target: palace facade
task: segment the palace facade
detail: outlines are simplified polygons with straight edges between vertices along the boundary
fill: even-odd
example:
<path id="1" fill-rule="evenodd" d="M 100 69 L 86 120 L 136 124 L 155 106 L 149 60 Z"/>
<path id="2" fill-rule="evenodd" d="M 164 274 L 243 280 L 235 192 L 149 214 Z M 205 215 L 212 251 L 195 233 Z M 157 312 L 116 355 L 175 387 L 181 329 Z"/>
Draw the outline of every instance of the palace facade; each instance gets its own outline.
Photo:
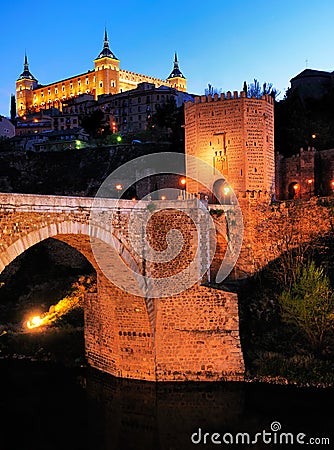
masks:
<path id="1" fill-rule="evenodd" d="M 166 86 L 171 87 L 182 92 L 186 92 L 186 79 L 180 70 L 176 53 L 175 52 L 174 66 L 172 71 L 166 80 L 165 80 L 120 69 L 120 61 L 110 49 L 107 31 L 105 32 L 103 49 L 94 61 L 94 69 L 67 79 L 62 80 L 46 85 L 41 85 L 29 70 L 27 55 L 25 55 L 24 65 L 24 69 L 16 82 L 16 94 L 17 112 L 18 116 L 23 116 L 29 113 L 39 111 L 45 109 L 57 108 L 62 111 L 62 103 L 83 94 L 92 94 L 96 101 L 100 95 L 109 94 L 116 94 L 135 89 L 139 83 L 147 82 L 154 84 L 155 87 Z"/>

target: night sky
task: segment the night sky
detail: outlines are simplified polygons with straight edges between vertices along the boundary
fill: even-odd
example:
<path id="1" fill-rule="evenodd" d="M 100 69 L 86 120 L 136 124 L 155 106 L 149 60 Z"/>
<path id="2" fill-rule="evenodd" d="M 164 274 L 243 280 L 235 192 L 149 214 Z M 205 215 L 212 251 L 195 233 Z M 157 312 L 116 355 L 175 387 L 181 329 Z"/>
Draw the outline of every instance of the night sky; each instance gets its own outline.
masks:
<path id="1" fill-rule="evenodd" d="M 32 73 L 41 84 L 46 84 L 79 74 L 93 68 L 93 61 L 103 47 L 104 26 L 107 27 L 111 49 L 120 60 L 120 68 L 165 79 L 172 70 L 174 52 L 177 51 L 181 70 L 187 78 L 188 93 L 202 94 L 209 83 L 224 92 L 228 90 L 241 90 L 244 82 L 251 83 L 255 77 L 261 82 L 271 82 L 283 94 L 290 85 L 290 79 L 306 68 L 334 71 L 334 49 L 333 42 L 334 4 L 332 0 L 322 0 L 315 2 L 304 0 L 233 0 L 189 1 L 171 2 L 154 0 L 112 2 L 103 0 L 96 2 L 58 0 L 58 2 L 3 2 L 1 6 L 1 27 L 0 52 L 1 64 L 0 87 L 0 114 L 9 116 L 10 94 L 15 92 L 15 81 L 23 69 L 24 54 L 26 49 Z"/>

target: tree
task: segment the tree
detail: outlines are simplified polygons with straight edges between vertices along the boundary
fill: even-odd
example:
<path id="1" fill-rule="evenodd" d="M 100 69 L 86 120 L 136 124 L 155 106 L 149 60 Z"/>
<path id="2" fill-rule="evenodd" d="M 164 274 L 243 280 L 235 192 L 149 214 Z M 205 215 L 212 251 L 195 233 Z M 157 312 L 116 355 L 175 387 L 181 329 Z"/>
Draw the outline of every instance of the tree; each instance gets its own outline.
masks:
<path id="1" fill-rule="evenodd" d="M 16 112 L 16 99 L 14 94 L 12 94 L 11 96 L 10 111 L 10 115 L 11 121 L 15 126 Z"/>
<path id="2" fill-rule="evenodd" d="M 333 148 L 334 144 L 334 88 L 330 89 L 322 98 L 306 97 L 301 94 L 298 88 L 290 89 L 287 90 L 285 98 L 275 104 L 275 149 L 285 156 L 290 156 L 298 152 L 301 147 L 306 148 L 309 146 L 313 146 L 318 150 Z"/>
<path id="3" fill-rule="evenodd" d="M 95 138 L 101 136 L 101 134 L 105 131 L 104 128 L 104 115 L 102 111 L 100 110 L 96 110 L 90 115 L 85 116 L 82 118 L 81 125 L 90 136 Z"/>
<path id="4" fill-rule="evenodd" d="M 223 89 L 219 89 L 215 88 L 210 84 L 208 84 L 208 88 L 205 89 L 205 94 L 206 96 L 211 95 L 212 97 L 215 93 L 216 94 L 220 95 L 222 90 Z"/>
<path id="5" fill-rule="evenodd" d="M 329 279 L 324 272 L 323 268 L 317 267 L 312 260 L 309 264 L 299 269 L 296 280 L 290 289 L 283 291 L 278 300 L 281 310 L 281 317 L 284 322 L 295 325 L 304 335 L 308 341 L 312 349 L 316 352 L 323 350 L 329 336 L 332 334 L 334 325 L 334 294 L 331 288 Z"/>
<path id="6" fill-rule="evenodd" d="M 160 131 L 166 133 L 170 138 L 172 142 L 178 145 L 183 138 L 183 106 L 178 108 L 174 97 L 170 97 L 166 102 L 157 105 L 155 113 L 151 116 L 151 126 L 160 129 Z"/>
<path id="7" fill-rule="evenodd" d="M 254 82 L 248 85 L 247 96 L 250 97 L 261 98 L 263 94 L 264 95 L 269 95 L 273 97 L 275 99 L 280 95 L 280 91 L 273 87 L 273 84 L 264 82 L 262 86 L 262 87 L 257 79 L 254 79 Z M 245 81 L 244 84 L 243 88 L 245 91 Z"/>

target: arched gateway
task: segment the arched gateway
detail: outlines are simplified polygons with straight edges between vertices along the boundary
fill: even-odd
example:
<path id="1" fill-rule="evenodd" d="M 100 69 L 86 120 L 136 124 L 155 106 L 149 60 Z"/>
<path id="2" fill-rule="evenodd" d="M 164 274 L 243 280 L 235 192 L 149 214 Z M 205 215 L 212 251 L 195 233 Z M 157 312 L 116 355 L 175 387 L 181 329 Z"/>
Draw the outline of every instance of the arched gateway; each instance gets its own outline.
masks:
<path id="1" fill-rule="evenodd" d="M 93 232 L 90 217 L 94 199 L 85 198 L 16 194 L 0 194 L 0 272 L 19 255 L 32 246 L 50 237 L 61 240 L 80 251 L 94 267 L 97 273 L 97 294 L 86 294 L 84 310 L 85 324 L 85 350 L 88 363 L 92 366 L 115 376 L 154 381 L 217 380 L 221 379 L 238 380 L 243 377 L 244 365 L 240 346 L 237 295 L 203 286 L 200 280 L 182 292 L 159 298 L 151 298 L 140 276 L 148 272 L 154 277 L 163 279 L 184 269 L 191 259 L 195 260 L 198 268 L 207 263 L 206 257 L 208 242 L 201 236 L 196 236 L 190 222 L 184 219 L 180 210 L 195 209 L 187 201 L 178 203 L 177 212 L 171 205 L 164 217 L 154 214 L 156 223 L 151 224 L 150 244 L 155 251 L 163 252 L 166 241 L 165 235 L 156 234 L 157 229 L 161 230 L 166 224 L 183 231 L 184 249 L 179 258 L 174 258 L 167 274 L 166 267 L 162 262 L 145 262 L 132 250 L 131 237 L 128 233 L 128 221 L 135 207 L 133 202 L 122 200 L 117 203 L 117 213 L 112 216 L 112 232 L 104 227 L 97 225 Z M 108 270 L 102 270 L 91 244 L 92 238 L 99 250 L 112 241 L 112 249 L 108 246 Z M 122 273 L 127 279 L 123 282 L 129 284 L 129 274 L 120 269 L 120 259 L 134 274 L 130 282 L 141 296 L 122 289 Z M 144 204 L 135 214 L 146 214 L 148 206 Z M 109 273 L 117 273 L 117 283 L 110 281 Z M 116 200 L 109 199 L 108 208 L 115 208 Z"/>

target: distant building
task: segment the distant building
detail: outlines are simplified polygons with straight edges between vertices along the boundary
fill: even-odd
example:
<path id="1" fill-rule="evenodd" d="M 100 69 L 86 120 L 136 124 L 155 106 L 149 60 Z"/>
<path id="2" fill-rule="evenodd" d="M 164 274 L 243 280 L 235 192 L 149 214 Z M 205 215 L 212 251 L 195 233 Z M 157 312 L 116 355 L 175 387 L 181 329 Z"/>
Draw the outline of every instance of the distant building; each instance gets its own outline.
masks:
<path id="1" fill-rule="evenodd" d="M 82 149 L 88 146 L 89 135 L 81 128 L 69 129 L 56 131 L 50 130 L 29 134 L 24 134 L 16 136 L 9 141 L 11 151 L 20 151 L 25 152 L 29 151 L 44 152 L 62 151 L 72 149 Z"/>
<path id="2" fill-rule="evenodd" d="M 155 87 L 165 86 L 172 87 L 179 91 L 186 92 L 186 79 L 180 70 L 177 56 L 175 53 L 173 70 L 165 80 L 120 69 L 120 61 L 109 48 L 109 43 L 107 33 L 105 30 L 104 43 L 103 48 L 94 61 L 94 69 L 84 73 L 46 85 L 39 84 L 37 80 L 30 71 L 27 57 L 25 54 L 24 69 L 16 82 L 16 94 L 17 112 L 19 116 L 23 116 L 34 111 L 53 108 L 62 109 L 62 103 L 83 94 L 91 94 L 96 101 L 100 95 L 109 94 L 116 94 L 136 88 L 138 84 L 144 82 L 153 83 Z"/>
<path id="3" fill-rule="evenodd" d="M 79 128 L 75 128 L 73 129 L 69 129 L 57 131 L 52 131 L 47 133 L 43 133 L 47 139 L 43 141 L 38 141 L 33 145 L 35 152 L 48 152 L 57 151 L 72 150 L 76 149 L 79 150 L 84 148 L 88 146 L 88 142 L 89 136 L 83 129 Z"/>
<path id="4" fill-rule="evenodd" d="M 174 99 L 177 106 L 181 106 L 186 101 L 193 100 L 193 96 L 189 94 L 167 86 L 156 87 L 153 83 L 144 82 L 138 84 L 137 88 L 117 94 L 111 95 L 110 94 L 100 95 L 96 101 L 90 95 L 80 96 L 72 99 L 63 104 L 63 113 L 70 114 L 78 114 L 79 118 L 91 114 L 97 110 L 101 110 L 104 114 L 104 124 L 114 131 L 124 134 L 136 131 L 142 131 L 146 129 L 152 116 L 156 110 L 158 105 L 162 105 L 172 99 Z"/>
<path id="5" fill-rule="evenodd" d="M 69 129 L 78 128 L 79 122 L 78 115 L 69 114 L 71 115 L 62 114 L 57 110 L 49 110 L 49 114 L 46 113 L 42 111 L 18 118 L 16 122 L 16 135 L 18 136 L 29 135 L 38 133 L 42 133 L 44 131 L 51 131 L 64 130 Z M 55 111 L 57 112 L 55 115 Z"/>
<path id="6" fill-rule="evenodd" d="M 253 193 L 257 192 L 271 197 L 275 191 L 274 117 L 274 99 L 270 96 L 266 95 L 261 98 L 247 98 L 245 92 L 235 92 L 232 97 L 231 91 L 221 95 L 195 97 L 195 102 L 185 102 L 185 151 L 187 155 L 191 155 L 203 160 L 221 172 L 222 176 L 216 180 L 211 173 L 198 173 L 196 165 L 188 163 L 187 168 L 187 191 L 207 195 L 211 189 L 219 200 L 224 200 L 224 196 L 228 197 L 231 187 L 237 195 L 244 195 L 248 192 Z M 202 187 L 200 182 L 208 184 L 209 189 Z"/>
<path id="7" fill-rule="evenodd" d="M 290 80 L 291 86 L 291 90 L 297 90 L 299 94 L 302 98 L 320 98 L 327 94 L 334 85 L 334 72 L 330 72 L 310 69 L 306 69 L 294 77 Z"/>
<path id="8" fill-rule="evenodd" d="M 277 189 L 280 199 L 284 199 L 309 198 L 314 195 L 323 196 L 329 196 L 334 194 L 334 149 L 318 151 L 314 148 L 309 147 L 305 151 L 302 147 L 298 154 L 288 157 L 284 157 L 278 154 L 276 156 L 276 171 Z"/>
<path id="9" fill-rule="evenodd" d="M 15 137 L 15 127 L 10 120 L 3 116 L 0 116 L 0 138 L 12 138 L 14 135 Z"/>

